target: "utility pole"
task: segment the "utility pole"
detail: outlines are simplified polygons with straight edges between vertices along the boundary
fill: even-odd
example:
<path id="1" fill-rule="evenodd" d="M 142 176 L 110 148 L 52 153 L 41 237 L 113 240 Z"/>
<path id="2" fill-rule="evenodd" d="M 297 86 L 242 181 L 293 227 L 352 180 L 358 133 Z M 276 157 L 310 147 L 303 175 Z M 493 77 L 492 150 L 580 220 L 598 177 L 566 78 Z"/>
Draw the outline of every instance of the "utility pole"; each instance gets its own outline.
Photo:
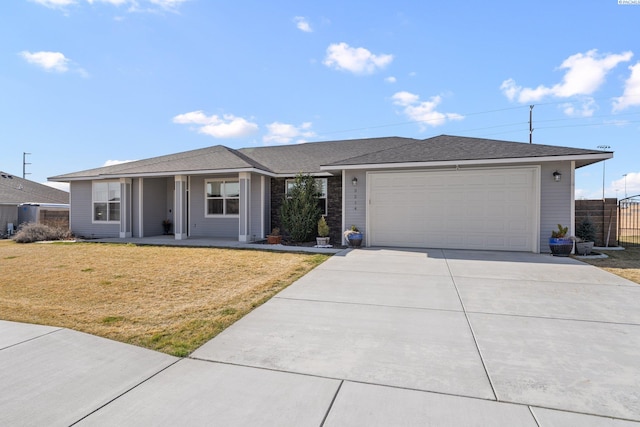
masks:
<path id="1" fill-rule="evenodd" d="M 624 180 L 624 188 L 625 200 L 627 197 L 627 174 L 623 174 Z"/>
<path id="2" fill-rule="evenodd" d="M 530 105 L 530 109 L 529 126 L 529 143 L 532 144 L 532 135 L 534 128 L 533 130 L 532 123 L 532 111 L 535 105 Z"/>
<path id="3" fill-rule="evenodd" d="M 605 170 L 606 160 L 603 160 L 603 180 L 602 193 L 602 197 L 603 203 L 605 200 Z M 604 151 L 605 151 L 611 148 L 610 146 L 606 145 L 600 145 L 596 147 Z"/>
<path id="4" fill-rule="evenodd" d="M 27 173 L 26 170 L 26 165 L 30 165 L 32 163 L 27 163 L 26 161 L 26 157 L 27 155 L 31 155 L 31 153 L 23 152 L 23 179 L 25 179 L 27 174 L 28 175 L 31 173 Z"/>

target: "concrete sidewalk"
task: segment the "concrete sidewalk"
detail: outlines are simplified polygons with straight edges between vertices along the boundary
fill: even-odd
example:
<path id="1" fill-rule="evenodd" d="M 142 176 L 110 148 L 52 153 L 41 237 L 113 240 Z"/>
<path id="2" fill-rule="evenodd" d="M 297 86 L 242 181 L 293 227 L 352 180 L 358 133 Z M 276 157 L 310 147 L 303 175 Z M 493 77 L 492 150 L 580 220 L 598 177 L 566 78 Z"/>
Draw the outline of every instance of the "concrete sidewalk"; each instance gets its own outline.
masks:
<path id="1" fill-rule="evenodd" d="M 336 255 L 183 360 L 68 330 L 0 321 L 0 425 L 189 425 L 358 426 L 362 425 L 513 426 L 640 426 L 640 397 L 640 286 L 575 260 L 534 254 L 443 250 L 358 249 Z"/>

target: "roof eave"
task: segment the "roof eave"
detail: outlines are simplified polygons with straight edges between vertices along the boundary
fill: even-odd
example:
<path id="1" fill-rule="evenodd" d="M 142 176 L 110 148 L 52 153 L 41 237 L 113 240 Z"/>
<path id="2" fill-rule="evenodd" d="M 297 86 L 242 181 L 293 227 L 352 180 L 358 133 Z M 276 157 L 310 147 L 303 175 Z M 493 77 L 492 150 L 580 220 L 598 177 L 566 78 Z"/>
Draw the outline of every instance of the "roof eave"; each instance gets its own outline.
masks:
<path id="1" fill-rule="evenodd" d="M 226 174 L 247 172 L 260 174 L 272 177 L 277 176 L 274 173 L 255 168 L 231 168 L 229 169 L 198 170 L 194 170 L 158 172 L 142 173 L 125 173 L 103 174 L 83 176 L 73 177 L 56 176 L 47 178 L 49 181 L 58 182 L 84 181 L 91 180 L 100 180 L 124 178 L 145 178 L 166 177 L 178 175 L 188 175 L 192 176 L 197 175 L 203 175 Z"/>
<path id="2" fill-rule="evenodd" d="M 530 163 L 542 163 L 562 161 L 575 161 L 583 166 L 612 158 L 613 152 L 603 152 L 603 153 L 579 155 L 552 156 L 540 157 L 507 158 L 495 159 L 458 160 L 440 161 L 414 162 L 391 163 L 327 165 L 319 167 L 321 170 L 330 171 L 349 169 L 350 170 L 373 170 L 378 169 L 411 168 L 438 167 L 457 166 L 488 165 Z"/>

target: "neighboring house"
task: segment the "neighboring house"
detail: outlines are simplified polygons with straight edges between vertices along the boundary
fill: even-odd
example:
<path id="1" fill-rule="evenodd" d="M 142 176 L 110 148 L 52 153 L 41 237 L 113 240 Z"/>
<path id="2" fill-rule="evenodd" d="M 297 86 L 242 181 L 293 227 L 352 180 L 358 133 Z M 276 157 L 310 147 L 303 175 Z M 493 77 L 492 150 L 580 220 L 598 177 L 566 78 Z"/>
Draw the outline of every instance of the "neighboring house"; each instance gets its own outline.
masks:
<path id="1" fill-rule="evenodd" d="M 279 209 L 289 181 L 298 173 L 308 173 L 318 177 L 323 193 L 321 198 L 334 243 L 342 242 L 342 230 L 354 225 L 364 232 L 366 246 L 426 247 L 547 252 L 547 238 L 559 222 L 574 229 L 574 169 L 613 157 L 611 152 L 544 145 L 443 135 L 423 140 L 395 137 L 307 143 L 295 145 L 231 149 L 221 145 L 57 176 L 49 180 L 71 183 L 71 229 L 76 235 L 88 237 L 142 237 L 162 234 L 162 221 L 172 220 L 175 239 L 194 237 L 231 238 L 246 242 L 264 239 L 272 227 L 280 226 Z"/>
<path id="2" fill-rule="evenodd" d="M 43 204 L 56 206 L 56 212 L 63 210 L 69 211 L 69 193 L 64 191 L 18 177 L 8 173 L 0 172 L 0 235 L 7 234 L 8 224 L 12 224 L 15 230 L 19 224 L 19 206 L 25 204 L 29 204 L 33 206 Z M 27 209 L 31 210 L 34 208 L 30 207 Z"/>

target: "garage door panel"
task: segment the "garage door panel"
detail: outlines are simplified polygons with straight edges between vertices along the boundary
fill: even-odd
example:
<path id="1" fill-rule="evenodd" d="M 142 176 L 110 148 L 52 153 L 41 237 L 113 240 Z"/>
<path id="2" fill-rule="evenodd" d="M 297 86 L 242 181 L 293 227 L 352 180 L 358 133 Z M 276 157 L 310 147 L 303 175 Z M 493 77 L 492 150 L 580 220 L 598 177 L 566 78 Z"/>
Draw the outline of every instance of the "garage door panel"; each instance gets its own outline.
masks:
<path id="1" fill-rule="evenodd" d="M 537 174 L 532 167 L 519 169 L 487 170 L 447 172 L 371 173 L 369 192 L 370 197 L 369 216 L 370 244 L 382 246 L 430 247 L 534 251 L 536 222 L 535 203 L 535 178 Z"/>

